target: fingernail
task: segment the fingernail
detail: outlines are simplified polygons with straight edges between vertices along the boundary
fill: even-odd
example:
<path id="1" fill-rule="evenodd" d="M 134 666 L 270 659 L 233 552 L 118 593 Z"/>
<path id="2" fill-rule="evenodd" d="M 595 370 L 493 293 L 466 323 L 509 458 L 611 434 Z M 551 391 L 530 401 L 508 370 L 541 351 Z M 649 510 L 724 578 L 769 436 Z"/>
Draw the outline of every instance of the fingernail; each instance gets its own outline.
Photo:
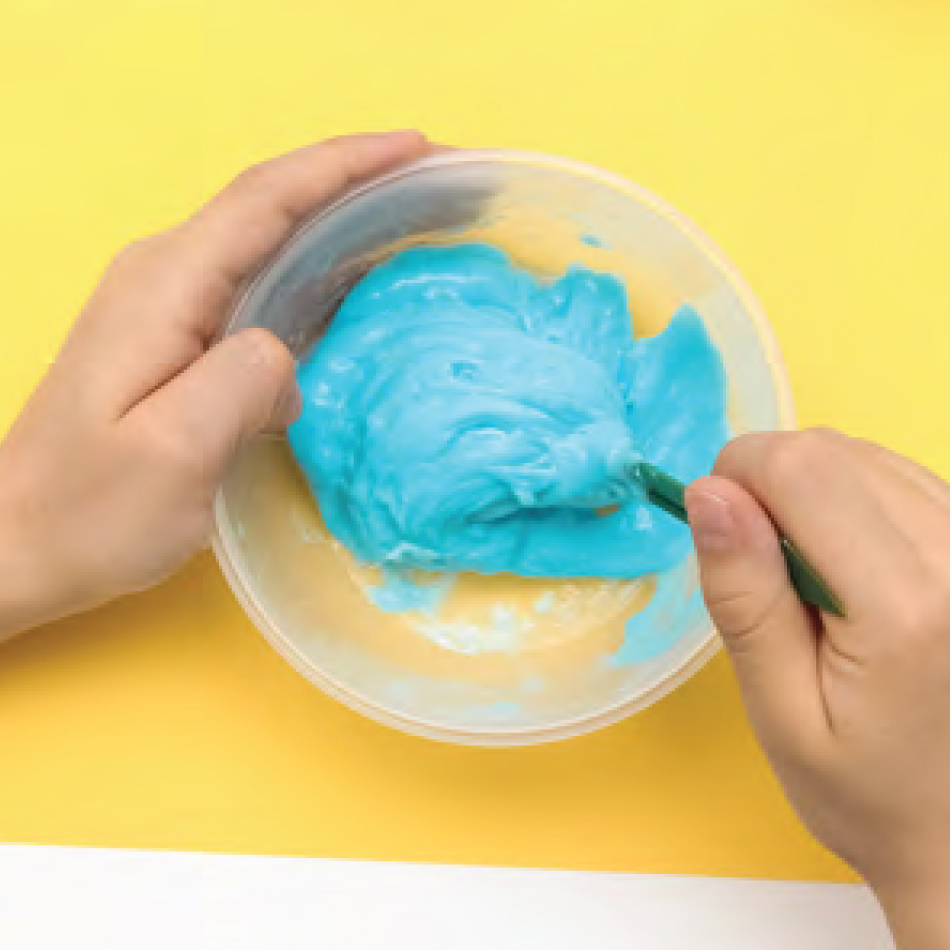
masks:
<path id="1" fill-rule="evenodd" d="M 696 546 L 699 551 L 720 552 L 733 548 L 735 543 L 735 522 L 728 503 L 717 495 L 704 491 L 687 491 L 686 504 L 689 522 L 693 533 Z"/>
<path id="2" fill-rule="evenodd" d="M 239 334 L 240 342 L 244 343 L 247 365 L 254 368 L 271 365 L 274 361 L 281 348 L 279 343 L 271 333 L 259 328 L 252 328 Z"/>
<path id="3" fill-rule="evenodd" d="M 275 407 L 274 418 L 274 425 L 281 428 L 286 428 L 296 421 L 300 415 L 303 407 L 302 395 L 296 382 L 284 392 Z"/>

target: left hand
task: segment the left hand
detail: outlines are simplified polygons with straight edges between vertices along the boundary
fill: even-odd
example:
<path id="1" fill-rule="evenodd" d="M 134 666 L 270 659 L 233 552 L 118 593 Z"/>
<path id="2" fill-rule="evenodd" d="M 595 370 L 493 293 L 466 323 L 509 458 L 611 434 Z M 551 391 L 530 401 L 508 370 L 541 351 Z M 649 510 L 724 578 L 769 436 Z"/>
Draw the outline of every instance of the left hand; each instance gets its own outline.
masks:
<path id="1" fill-rule="evenodd" d="M 429 147 L 418 132 L 334 138 L 247 170 L 187 222 L 125 248 L 116 256 L 69 336 L 59 356 L 0 447 L 0 637 L 159 582 L 178 569 L 207 542 L 217 485 L 238 446 L 254 433 L 285 428 L 301 410 L 293 360 L 286 348 L 269 332 L 253 329 L 214 343 L 237 291 L 312 213 L 356 183 L 426 153 Z"/>

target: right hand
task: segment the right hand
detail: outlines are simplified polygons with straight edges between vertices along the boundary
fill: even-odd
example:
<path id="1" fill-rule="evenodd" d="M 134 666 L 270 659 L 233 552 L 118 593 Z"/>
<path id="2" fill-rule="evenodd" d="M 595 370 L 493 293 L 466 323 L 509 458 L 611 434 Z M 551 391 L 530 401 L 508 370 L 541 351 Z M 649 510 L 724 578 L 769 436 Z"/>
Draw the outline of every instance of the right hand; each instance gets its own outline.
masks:
<path id="1" fill-rule="evenodd" d="M 812 832 L 864 876 L 876 892 L 903 947 L 924 950 L 950 948 L 950 485 L 916 464 L 876 446 L 827 430 L 756 435 L 738 438 L 724 449 L 711 476 L 697 481 L 687 490 L 687 505 L 698 553 L 705 600 L 729 652 L 755 731 L 791 801 Z M 806 610 L 791 587 L 779 546 L 776 528 L 795 542 L 842 602 L 847 616 L 842 619 Z"/>

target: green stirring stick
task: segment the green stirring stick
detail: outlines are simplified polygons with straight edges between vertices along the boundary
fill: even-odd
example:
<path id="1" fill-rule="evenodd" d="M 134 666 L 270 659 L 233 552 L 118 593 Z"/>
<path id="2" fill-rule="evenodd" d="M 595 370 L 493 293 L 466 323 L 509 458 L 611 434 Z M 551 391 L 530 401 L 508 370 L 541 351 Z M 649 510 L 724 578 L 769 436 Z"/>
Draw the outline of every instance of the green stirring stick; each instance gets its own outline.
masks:
<path id="1" fill-rule="evenodd" d="M 791 581 L 801 600 L 839 617 L 844 617 L 844 610 L 832 592 L 803 556 L 787 538 L 781 538 L 781 546 Z M 649 463 L 635 463 L 632 473 L 645 491 L 648 501 L 684 523 L 688 523 L 684 499 L 685 485 Z"/>

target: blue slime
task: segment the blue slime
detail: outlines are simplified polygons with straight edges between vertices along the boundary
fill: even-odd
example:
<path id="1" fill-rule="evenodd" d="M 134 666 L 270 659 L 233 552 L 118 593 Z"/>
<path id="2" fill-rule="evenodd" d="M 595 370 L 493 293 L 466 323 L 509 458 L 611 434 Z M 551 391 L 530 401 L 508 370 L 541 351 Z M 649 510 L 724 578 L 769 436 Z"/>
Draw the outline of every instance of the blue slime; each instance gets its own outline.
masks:
<path id="1" fill-rule="evenodd" d="M 361 561 L 380 565 L 393 577 L 415 568 L 548 577 L 632 578 L 666 570 L 680 563 L 691 546 L 687 528 L 645 503 L 631 465 L 645 458 L 686 483 L 707 472 L 728 437 L 726 379 L 721 360 L 694 309 L 682 305 L 661 334 L 635 340 L 625 288 L 617 278 L 574 265 L 559 279 L 547 283 L 513 265 L 502 251 L 482 244 L 407 249 L 373 269 L 347 296 L 323 339 L 297 371 L 305 408 L 289 434 L 292 449 L 317 498 L 328 529 Z M 399 607 L 399 596 L 382 598 L 381 606 Z"/>

